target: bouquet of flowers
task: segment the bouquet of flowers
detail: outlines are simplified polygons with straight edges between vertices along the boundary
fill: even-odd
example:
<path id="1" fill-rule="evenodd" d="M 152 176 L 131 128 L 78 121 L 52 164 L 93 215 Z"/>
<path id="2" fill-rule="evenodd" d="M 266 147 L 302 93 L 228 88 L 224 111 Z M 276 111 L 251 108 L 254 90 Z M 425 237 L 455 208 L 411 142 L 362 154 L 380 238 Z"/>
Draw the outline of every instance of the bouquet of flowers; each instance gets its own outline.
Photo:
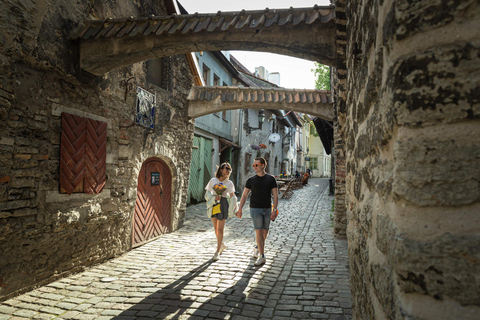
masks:
<path id="1" fill-rule="evenodd" d="M 227 188 L 223 183 L 219 183 L 214 185 L 213 189 L 217 195 L 221 196 L 223 193 Z"/>

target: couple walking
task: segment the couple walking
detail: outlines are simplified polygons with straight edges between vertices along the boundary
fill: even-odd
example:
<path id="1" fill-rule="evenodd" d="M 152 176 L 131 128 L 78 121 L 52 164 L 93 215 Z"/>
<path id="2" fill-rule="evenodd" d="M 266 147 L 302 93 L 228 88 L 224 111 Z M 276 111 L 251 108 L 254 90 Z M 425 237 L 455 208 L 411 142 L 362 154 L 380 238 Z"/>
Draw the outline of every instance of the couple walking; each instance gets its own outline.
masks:
<path id="1" fill-rule="evenodd" d="M 255 231 L 257 245 L 254 250 L 253 256 L 257 259 L 254 265 L 261 265 L 266 262 L 265 253 L 265 243 L 268 233 L 271 219 L 273 222 L 278 215 L 277 205 L 278 203 L 278 192 L 276 180 L 273 176 L 266 173 L 265 170 L 267 163 L 264 158 L 255 158 L 253 165 L 256 174 L 247 180 L 240 202 L 238 209 L 235 214 L 238 218 L 242 218 L 243 213 L 242 210 L 249 194 L 251 191 L 250 207 L 250 211 Z M 236 207 L 237 198 L 234 193 L 235 189 L 233 184 L 229 179 L 231 171 L 231 166 L 227 163 L 222 163 L 218 169 L 215 177 L 210 180 L 205 189 L 211 192 L 206 192 L 205 197 L 207 201 L 207 214 L 212 220 L 217 240 L 217 250 L 214 255 L 213 260 L 218 260 L 223 251 L 226 247 L 223 241 L 223 237 L 225 222 L 228 217 L 233 217 Z M 270 201 L 273 194 L 273 207 Z"/>

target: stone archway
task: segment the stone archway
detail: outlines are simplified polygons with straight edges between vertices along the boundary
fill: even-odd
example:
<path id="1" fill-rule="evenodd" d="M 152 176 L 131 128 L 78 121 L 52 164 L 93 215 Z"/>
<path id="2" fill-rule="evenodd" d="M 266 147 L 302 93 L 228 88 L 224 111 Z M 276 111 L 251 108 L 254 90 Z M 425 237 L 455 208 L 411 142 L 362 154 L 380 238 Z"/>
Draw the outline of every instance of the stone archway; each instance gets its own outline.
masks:
<path id="1" fill-rule="evenodd" d="M 334 109 L 332 96 L 330 91 L 314 90 L 304 90 L 277 88 L 237 87 L 222 87 L 196 86 L 191 89 L 189 96 L 188 117 L 195 118 L 208 114 L 225 110 L 238 109 L 264 109 L 293 110 L 319 117 L 328 121 L 333 121 L 334 117 Z"/>
<path id="2" fill-rule="evenodd" d="M 157 17 L 110 19 L 85 22 L 84 27 L 72 37 L 80 42 L 80 62 L 81 68 L 95 75 L 101 75 L 114 69 L 151 59 L 174 55 L 200 51 L 241 50 L 271 52 L 316 61 L 326 65 L 334 65 L 336 60 L 335 45 L 336 28 L 334 6 L 315 7 L 311 8 L 232 12 L 212 14 L 174 15 Z"/>

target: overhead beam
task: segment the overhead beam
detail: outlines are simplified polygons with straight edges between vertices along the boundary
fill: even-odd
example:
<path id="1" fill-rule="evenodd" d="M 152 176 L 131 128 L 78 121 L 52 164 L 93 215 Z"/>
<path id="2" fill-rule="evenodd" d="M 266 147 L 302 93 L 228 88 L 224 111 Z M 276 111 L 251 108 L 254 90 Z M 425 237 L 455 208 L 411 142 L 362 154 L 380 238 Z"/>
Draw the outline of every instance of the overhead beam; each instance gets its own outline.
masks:
<path id="1" fill-rule="evenodd" d="M 132 19 L 124 19 L 87 22 L 73 38 L 80 39 L 80 64 L 83 69 L 95 75 L 102 75 L 112 70 L 138 62 L 157 58 L 190 52 L 232 50 L 261 51 L 281 54 L 315 61 L 332 66 L 335 62 L 335 24 L 333 7 L 308 8 L 262 11 L 248 11 L 211 14 L 179 15 Z"/>
<path id="2" fill-rule="evenodd" d="M 188 117 L 195 118 L 208 114 L 225 110 L 240 109 L 259 109 L 290 110 L 308 114 L 329 121 L 333 121 L 334 117 L 334 108 L 330 91 L 312 90 L 301 90 L 277 88 L 255 88 L 233 87 L 193 87 L 187 99 L 188 99 Z"/>

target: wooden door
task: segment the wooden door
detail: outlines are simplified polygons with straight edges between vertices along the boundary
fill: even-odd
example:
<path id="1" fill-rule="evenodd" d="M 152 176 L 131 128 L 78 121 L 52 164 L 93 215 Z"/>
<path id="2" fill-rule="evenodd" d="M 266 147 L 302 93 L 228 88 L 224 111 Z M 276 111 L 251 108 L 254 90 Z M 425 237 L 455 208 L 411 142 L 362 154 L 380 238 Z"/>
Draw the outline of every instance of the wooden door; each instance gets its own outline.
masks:
<path id="1" fill-rule="evenodd" d="M 203 201 L 205 191 L 204 189 L 210 179 L 213 177 L 211 168 L 212 166 L 212 140 L 207 139 L 199 136 L 194 136 L 192 153 L 192 157 L 190 169 L 189 183 L 187 203 L 190 203 L 192 199 L 197 202 Z"/>
<path id="2" fill-rule="evenodd" d="M 137 245 L 147 241 L 157 236 L 171 231 L 171 186 L 172 180 L 170 171 L 167 165 L 161 159 L 153 158 L 144 162 L 141 169 L 138 179 L 137 194 L 133 224 L 133 233 L 132 237 L 133 245 Z"/>

